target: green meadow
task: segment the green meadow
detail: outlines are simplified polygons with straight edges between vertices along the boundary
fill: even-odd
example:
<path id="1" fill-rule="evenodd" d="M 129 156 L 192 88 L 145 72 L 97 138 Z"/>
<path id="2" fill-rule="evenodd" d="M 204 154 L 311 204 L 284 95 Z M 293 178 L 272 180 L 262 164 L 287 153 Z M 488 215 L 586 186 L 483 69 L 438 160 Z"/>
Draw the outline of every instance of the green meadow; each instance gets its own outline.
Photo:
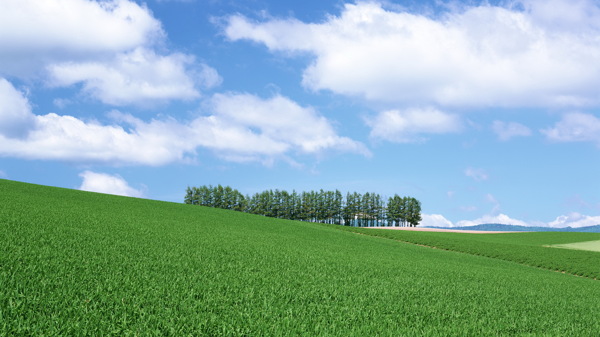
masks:
<path id="1" fill-rule="evenodd" d="M 600 279 L 600 255 L 598 251 L 600 247 L 600 233 L 556 232 L 533 232 L 490 234 L 479 234 L 436 232 L 413 232 L 385 229 L 346 227 L 339 227 L 343 230 L 419 245 L 440 249 L 466 253 L 474 255 L 509 261 L 530 266 L 596 279 Z M 571 250 L 553 248 L 570 248 Z"/>
<path id="2" fill-rule="evenodd" d="M 0 335 L 47 336 L 63 335 L 170 336 L 471 336 L 492 335 L 595 336 L 600 330 L 600 281 L 596 280 L 600 256 L 598 252 L 543 247 L 547 245 L 599 240 L 596 235 L 575 233 L 533 233 L 480 235 L 439 233 L 403 233 L 283 220 L 212 208 L 107 195 L 0 180 Z M 549 259 L 559 259 L 555 266 Z"/>

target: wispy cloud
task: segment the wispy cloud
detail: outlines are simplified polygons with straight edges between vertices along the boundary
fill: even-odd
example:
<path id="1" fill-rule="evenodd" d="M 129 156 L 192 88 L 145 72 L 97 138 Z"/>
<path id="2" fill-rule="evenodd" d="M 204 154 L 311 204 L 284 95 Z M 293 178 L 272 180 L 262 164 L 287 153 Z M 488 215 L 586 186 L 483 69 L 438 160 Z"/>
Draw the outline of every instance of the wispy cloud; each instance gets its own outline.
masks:
<path id="1" fill-rule="evenodd" d="M 556 123 L 553 127 L 545 129 L 541 131 L 549 140 L 557 142 L 590 142 L 595 143 L 600 147 L 600 119 L 592 114 L 577 112 L 572 112 L 564 115 L 560 121 Z"/>
<path id="2" fill-rule="evenodd" d="M 492 125 L 493 130 L 501 141 L 507 141 L 513 138 L 518 137 L 526 137 L 531 135 L 531 130 L 527 127 L 521 124 L 514 122 L 510 122 L 494 121 Z"/>
<path id="3" fill-rule="evenodd" d="M 469 168 L 465 169 L 464 173 L 466 176 L 471 178 L 478 182 L 485 181 L 489 179 L 489 175 L 488 174 L 484 169 L 479 168 L 467 167 Z"/>
<path id="4" fill-rule="evenodd" d="M 501 209 L 500 203 L 492 194 L 488 193 L 487 195 L 486 193 L 486 201 L 491 204 L 493 206 L 489 214 L 495 215 L 499 213 Z"/>
<path id="5" fill-rule="evenodd" d="M 393 110 L 383 111 L 373 118 L 368 118 L 366 121 L 371 128 L 370 137 L 374 139 L 382 139 L 394 142 L 402 143 L 417 142 L 425 140 L 425 135 L 430 134 L 440 134 L 457 132 L 461 130 L 461 125 L 460 118 L 453 114 L 446 113 L 434 108 L 427 108 L 423 109 Z"/>

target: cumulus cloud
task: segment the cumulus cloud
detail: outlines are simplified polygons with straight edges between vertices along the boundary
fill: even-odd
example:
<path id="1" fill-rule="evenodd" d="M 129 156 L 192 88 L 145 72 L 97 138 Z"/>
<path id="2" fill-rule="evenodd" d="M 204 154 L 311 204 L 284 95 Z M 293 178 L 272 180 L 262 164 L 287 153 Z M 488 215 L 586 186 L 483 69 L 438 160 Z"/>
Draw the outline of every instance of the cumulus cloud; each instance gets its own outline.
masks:
<path id="1" fill-rule="evenodd" d="M 419 225 L 419 226 L 426 227 L 452 227 L 454 226 L 452 222 L 447 219 L 442 215 L 438 214 L 421 214 L 422 220 Z"/>
<path id="2" fill-rule="evenodd" d="M 460 131 L 461 127 L 460 119 L 457 116 L 443 112 L 434 108 L 426 108 L 424 109 L 408 109 L 403 111 L 397 110 L 393 110 L 383 111 L 373 118 L 367 119 L 367 124 L 372 128 L 370 136 L 375 139 L 382 139 L 394 142 L 403 143 L 423 141 L 424 139 L 420 134 L 440 134 Z"/>
<path id="3" fill-rule="evenodd" d="M 370 152 L 363 144 L 346 137 L 339 137 L 329 121 L 312 108 L 308 107 L 303 107 L 285 97 L 277 95 L 269 99 L 264 99 L 248 94 L 230 94 L 215 94 L 210 103 L 214 112 L 211 116 L 199 118 L 191 124 L 194 128 L 204 134 L 209 134 L 213 137 L 209 141 L 212 147 L 243 156 L 247 154 L 260 153 L 271 155 L 294 151 L 307 154 L 317 154 L 327 150 L 334 150 L 358 153 L 369 156 Z"/>
<path id="4" fill-rule="evenodd" d="M 85 95 L 107 104 L 122 106 L 131 104 L 143 106 L 171 100 L 187 100 L 199 97 L 199 88 L 212 88 L 220 83 L 221 79 L 216 70 L 204 64 L 197 64 L 193 56 L 185 54 L 165 52 L 158 54 L 155 50 L 157 46 L 163 46 L 166 35 L 159 22 L 146 7 L 129 0 L 109 0 L 101 1 L 79 0 L 9 0 L 4 2 L 0 17 L 0 76 L 24 78 L 42 78 L 49 86 L 62 87 L 80 84 Z"/>
<path id="5" fill-rule="evenodd" d="M 101 62 L 63 63 L 50 65 L 48 69 L 50 77 L 49 83 L 54 86 L 68 86 L 78 83 L 83 83 L 83 91 L 89 95 L 105 103 L 115 105 L 125 105 L 129 104 L 148 105 L 158 101 L 173 99 L 190 99 L 197 98 L 199 94 L 195 87 L 193 79 L 189 77 L 187 67 L 193 64 L 193 57 L 181 54 L 173 54 L 165 56 L 157 55 L 153 51 L 143 48 L 138 48 L 130 52 L 118 54 L 115 58 L 109 61 Z M 215 70 L 203 64 L 202 70 L 199 74 L 199 80 L 211 86 L 219 81 L 219 77 Z"/>
<path id="6" fill-rule="evenodd" d="M 101 193 L 118 195 L 142 198 L 145 194 L 141 191 L 130 186 L 121 176 L 102 173 L 98 173 L 90 171 L 85 171 L 78 175 L 84 179 L 79 189 L 81 190 Z"/>
<path id="7" fill-rule="evenodd" d="M 564 115 L 560 121 L 555 124 L 555 126 L 541 131 L 549 140 L 557 142 L 592 142 L 600 146 L 600 119 L 591 114 L 576 112 L 572 112 Z"/>
<path id="8" fill-rule="evenodd" d="M 19 138 L 13 137 L 2 129 L 0 135 L 0 156 L 6 156 L 30 159 L 49 159 L 82 162 L 100 162 L 115 165 L 133 164 L 138 165 L 161 165 L 178 161 L 195 160 L 197 148 L 207 148 L 226 160 L 271 162 L 276 159 L 286 159 L 295 154 L 319 155 L 329 151 L 358 153 L 367 156 L 371 154 L 362 143 L 338 135 L 328 120 L 311 107 L 303 107 L 283 96 L 276 96 L 266 99 L 247 94 L 216 94 L 207 105 L 208 113 L 188 121 L 179 121 L 169 117 L 144 121 L 131 115 L 116 111 L 110 112 L 113 124 L 103 124 L 93 120 L 85 121 L 72 116 L 55 114 L 37 115 L 32 113 L 27 99 L 7 81 L 0 79 L 0 96 L 10 103 L 0 109 L 0 120 L 14 121 L 13 115 L 19 116 L 17 124 L 24 120 L 28 133 Z"/>
<path id="9" fill-rule="evenodd" d="M 24 137 L 29 130 L 34 120 L 28 100 L 9 82 L 6 79 L 0 78 L 0 135 L 11 138 L 17 138 Z"/>
<path id="10" fill-rule="evenodd" d="M 120 125 L 104 125 L 95 121 L 84 121 L 72 116 L 62 116 L 51 113 L 46 115 L 35 116 L 34 127 L 25 139 L 11 139 L 0 136 L 0 154 L 4 156 L 33 159 L 63 160 L 81 162 L 101 162 L 115 165 L 128 164 L 153 165 L 161 165 L 175 161 L 183 160 L 186 153 L 193 153 L 195 146 L 185 139 L 183 135 L 179 133 L 181 125 L 173 121 L 167 120 L 153 120 L 147 123 L 141 123 L 131 131 Z"/>
<path id="11" fill-rule="evenodd" d="M 478 182 L 487 180 L 489 179 L 489 175 L 488 174 L 485 170 L 478 168 L 467 167 L 469 168 L 465 169 L 464 173 L 466 176 L 471 178 Z"/>
<path id="12" fill-rule="evenodd" d="M 341 94 L 363 97 L 371 101 L 408 104 L 469 107 L 494 106 L 569 106 L 598 105 L 600 101 L 600 65 L 597 61 L 600 54 L 600 12 L 596 3 L 589 1 L 577 1 L 574 7 L 571 1 L 561 0 L 545 1 L 523 1 L 523 6 L 507 8 L 488 5 L 465 7 L 433 17 L 401 11 L 388 10 L 378 3 L 366 2 L 345 5 L 339 16 L 330 16 L 322 23 L 306 23 L 293 19 L 273 19 L 258 23 L 238 14 L 228 18 L 225 34 L 232 40 L 246 39 L 262 43 L 272 51 L 282 51 L 288 53 L 308 53 L 315 58 L 304 71 L 303 82 L 306 87 L 315 90 L 329 90 Z"/>
<path id="13" fill-rule="evenodd" d="M 58 63 L 78 59 L 85 59 L 130 50 L 140 46 L 148 46 L 164 38 L 164 32 L 159 21 L 155 19 L 147 8 L 132 1 L 124 0 L 93 1 L 83 0 L 4 0 L 0 13 L 0 73 L 16 76 L 27 76 L 42 70 L 47 64 Z"/>
<path id="14" fill-rule="evenodd" d="M 514 122 L 505 122 L 497 120 L 493 122 L 492 127 L 493 130 L 501 141 L 507 141 L 515 137 L 525 137 L 531 135 L 531 130 L 527 127 L 521 124 Z"/>
<path id="15" fill-rule="evenodd" d="M 563 215 L 558 217 L 553 221 L 548 224 L 549 227 L 558 227 L 556 228 L 565 227 L 582 227 L 600 225 L 600 216 L 589 216 L 580 214 L 580 213 L 575 212 L 567 215 Z"/>

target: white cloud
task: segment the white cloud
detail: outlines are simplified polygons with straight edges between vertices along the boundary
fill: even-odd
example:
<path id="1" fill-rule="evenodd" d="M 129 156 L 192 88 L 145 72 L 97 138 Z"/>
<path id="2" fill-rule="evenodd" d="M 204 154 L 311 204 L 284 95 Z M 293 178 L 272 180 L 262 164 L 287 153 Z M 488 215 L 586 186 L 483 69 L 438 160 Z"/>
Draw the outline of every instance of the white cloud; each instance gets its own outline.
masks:
<path id="1" fill-rule="evenodd" d="M 5 172 L 0 170 L 0 178 L 4 178 L 4 179 L 8 177 L 8 176 Z"/>
<path id="2" fill-rule="evenodd" d="M 34 120 L 28 100 L 24 97 L 22 93 L 15 89 L 11 83 L 0 77 L 0 134 L 10 138 L 18 138 L 26 136 Z"/>
<path id="3" fill-rule="evenodd" d="M 154 119 L 146 122 L 127 114 L 115 111 L 110 114 L 114 123 L 108 126 L 95 121 L 84 121 L 75 117 L 55 114 L 35 115 L 31 112 L 27 99 L 8 82 L 0 80 L 0 97 L 7 97 L 6 110 L 0 101 L 0 118 L 12 115 L 12 109 L 16 106 L 18 116 L 29 123 L 24 126 L 29 132 L 20 138 L 13 138 L 0 132 L 0 156 L 34 159 L 64 160 L 80 162 L 100 162 L 115 165 L 133 164 L 138 165 L 163 165 L 171 162 L 194 160 L 198 148 L 207 148 L 226 160 L 272 162 L 277 159 L 293 162 L 288 156 L 297 154 L 320 155 L 329 151 L 351 152 L 369 156 L 370 152 L 362 143 L 338 135 L 328 120 L 311 107 L 303 107 L 283 96 L 275 96 L 266 100 L 249 94 L 217 94 L 207 104 L 210 114 L 198 117 L 190 121 L 178 121 L 172 118 Z"/>
<path id="4" fill-rule="evenodd" d="M 327 150 L 334 150 L 359 153 L 367 156 L 371 154 L 364 145 L 349 138 L 338 136 L 329 121 L 312 108 L 308 107 L 303 107 L 285 97 L 277 95 L 269 99 L 264 99 L 248 94 L 215 94 L 211 102 L 214 115 L 197 119 L 192 125 L 199 132 L 212 134 L 214 138 L 210 139 L 211 147 L 222 150 L 229 154 L 242 155 L 260 153 L 272 155 L 293 151 L 309 154 L 317 154 Z"/>
<path id="5" fill-rule="evenodd" d="M 564 115 L 561 121 L 557 122 L 554 127 L 546 129 L 541 131 L 549 140 L 559 142 L 592 142 L 600 146 L 600 119 L 593 115 L 579 112 L 573 112 Z"/>
<path id="6" fill-rule="evenodd" d="M 452 227 L 454 226 L 452 222 L 447 219 L 442 215 L 438 214 L 421 214 L 422 218 L 422 220 L 419 225 L 419 226 L 424 227 Z"/>
<path id="7" fill-rule="evenodd" d="M 501 141 L 507 141 L 515 137 L 525 137 L 531 135 L 531 130 L 527 127 L 521 124 L 514 122 L 504 122 L 495 120 L 492 125 L 493 130 Z"/>
<path id="8" fill-rule="evenodd" d="M 575 106 L 600 104 L 600 65 L 597 61 L 600 54 L 600 12 L 596 3 L 578 0 L 576 8 L 571 7 L 571 1 L 553 0 L 552 6 L 540 1 L 526 1 L 523 10 L 484 5 L 441 14 L 434 18 L 412 13 L 387 10 L 377 3 L 367 2 L 345 5 L 340 16 L 331 16 L 322 23 L 304 23 L 294 19 L 254 22 L 240 15 L 230 17 L 224 33 L 232 40 L 247 39 L 265 44 L 271 51 L 302 52 L 314 55 L 314 60 L 304 72 L 303 83 L 313 90 L 330 90 L 337 93 L 363 97 L 372 101 L 408 104 L 470 107 L 491 106 Z M 565 8 L 564 13 L 552 8 Z"/>
<path id="9" fill-rule="evenodd" d="M 50 76 L 50 84 L 54 86 L 68 86 L 78 83 L 83 83 L 83 91 L 93 97 L 107 104 L 118 105 L 136 104 L 141 105 L 149 105 L 155 102 L 173 99 L 191 99 L 199 97 L 199 93 L 195 88 L 194 80 L 188 75 L 188 67 L 193 64 L 193 57 L 181 54 L 173 54 L 166 56 L 161 56 L 148 49 L 138 48 L 133 51 L 117 55 L 113 60 L 101 62 L 63 63 L 50 65 L 48 69 Z M 221 79 L 214 69 L 203 64 L 198 80 L 210 87 L 214 85 Z"/>
<path id="10" fill-rule="evenodd" d="M 529 226 L 529 224 L 523 221 L 515 219 L 510 218 L 507 214 L 498 214 L 496 215 L 485 215 L 477 219 L 473 220 L 464 220 L 456 222 L 456 227 L 471 226 L 482 224 L 501 224 L 523 226 Z"/>
<path id="11" fill-rule="evenodd" d="M 547 223 L 537 221 L 533 222 L 528 222 L 521 220 L 512 218 L 505 214 L 500 213 L 495 215 L 489 214 L 473 220 L 461 220 L 454 223 L 443 216 L 438 214 L 422 214 L 422 221 L 419 226 L 444 227 L 462 227 L 479 225 L 484 224 L 500 224 L 521 226 L 525 226 L 529 227 L 533 226 L 557 228 L 561 228 L 570 227 L 574 228 L 590 226 L 600 225 L 600 216 L 593 216 L 583 215 L 575 212 L 567 215 L 558 216 L 555 220 Z"/>
<path id="12" fill-rule="evenodd" d="M 102 173 L 98 173 L 90 171 L 84 171 L 79 176 L 83 178 L 83 182 L 79 188 L 80 190 L 110 194 L 134 197 L 143 198 L 145 194 L 140 190 L 133 188 L 119 175 L 111 175 Z"/>
<path id="13" fill-rule="evenodd" d="M 424 141 L 420 134 L 439 134 L 455 132 L 461 130 L 461 123 L 457 116 L 440 111 L 434 108 L 427 108 L 423 109 L 408 109 L 403 111 L 397 110 L 393 110 L 383 111 L 373 118 L 366 121 L 368 125 L 372 128 L 370 136 L 375 139 L 382 139 L 395 142 L 402 143 Z"/>
<path id="14" fill-rule="evenodd" d="M 204 64 L 196 64 L 193 56 L 179 53 L 156 53 L 155 47 L 164 45 L 166 35 L 159 22 L 145 6 L 128 0 L 91 1 L 87 0 L 8 0 L 3 2 L 0 14 L 0 77 L 40 78 L 49 85 L 62 87 L 80 84 L 84 93 L 104 103 L 119 106 L 132 104 L 142 106 L 173 100 L 187 100 L 199 97 L 198 88 L 212 88 L 222 81 L 216 70 Z"/>
<path id="15" fill-rule="evenodd" d="M 84 0 L 3 0 L 0 15 L 0 73 L 16 76 L 26 76 L 33 75 L 44 68 L 47 64 L 84 59 L 130 50 L 140 46 L 148 46 L 163 39 L 165 35 L 159 21 L 154 18 L 146 7 L 127 0 L 92 1 Z"/>
<path id="16" fill-rule="evenodd" d="M 185 139 L 185 135 L 181 133 L 187 131 L 179 124 L 170 120 L 163 121 L 155 120 L 148 123 L 141 123 L 130 131 L 119 125 L 103 125 L 94 121 L 87 122 L 71 116 L 62 116 L 51 113 L 46 115 L 36 116 L 34 127 L 25 139 L 11 139 L 0 136 L 0 155 L 29 159 L 63 160 L 81 162 L 101 162 L 116 165 L 129 164 L 152 165 L 162 165 L 170 162 L 183 160 L 186 153 L 193 153 L 196 145 Z"/>
<path id="17" fill-rule="evenodd" d="M 489 177 L 488 173 L 484 170 L 479 168 L 474 168 L 470 167 L 466 169 L 465 169 L 464 173 L 466 176 L 471 178 L 478 182 L 487 180 L 490 178 Z"/>
<path id="18" fill-rule="evenodd" d="M 200 86 L 206 89 L 210 89 L 220 85 L 223 81 L 222 77 L 218 73 L 215 69 L 205 64 L 202 64 L 199 70 L 195 73 L 196 81 L 199 81 Z"/>
<path id="19" fill-rule="evenodd" d="M 600 216 L 591 216 L 583 215 L 575 212 L 567 215 L 563 215 L 558 217 L 553 221 L 548 224 L 549 227 L 580 227 L 600 225 Z"/>

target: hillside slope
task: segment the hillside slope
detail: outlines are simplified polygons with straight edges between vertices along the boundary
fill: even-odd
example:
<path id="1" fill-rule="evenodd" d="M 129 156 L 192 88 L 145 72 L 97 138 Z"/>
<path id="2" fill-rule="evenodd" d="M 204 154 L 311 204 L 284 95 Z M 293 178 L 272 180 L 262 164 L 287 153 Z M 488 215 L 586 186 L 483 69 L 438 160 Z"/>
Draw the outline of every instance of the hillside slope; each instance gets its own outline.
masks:
<path id="1" fill-rule="evenodd" d="M 536 269 L 509 262 L 428 248 L 338 230 L 327 226 L 273 219 L 216 209 L 47 187 L 0 180 L 0 262 L 0 335 L 219 335 L 232 336 L 255 335 L 404 335 L 409 336 L 527 334 L 592 336 L 600 330 L 597 314 L 600 310 L 598 281 Z"/>

